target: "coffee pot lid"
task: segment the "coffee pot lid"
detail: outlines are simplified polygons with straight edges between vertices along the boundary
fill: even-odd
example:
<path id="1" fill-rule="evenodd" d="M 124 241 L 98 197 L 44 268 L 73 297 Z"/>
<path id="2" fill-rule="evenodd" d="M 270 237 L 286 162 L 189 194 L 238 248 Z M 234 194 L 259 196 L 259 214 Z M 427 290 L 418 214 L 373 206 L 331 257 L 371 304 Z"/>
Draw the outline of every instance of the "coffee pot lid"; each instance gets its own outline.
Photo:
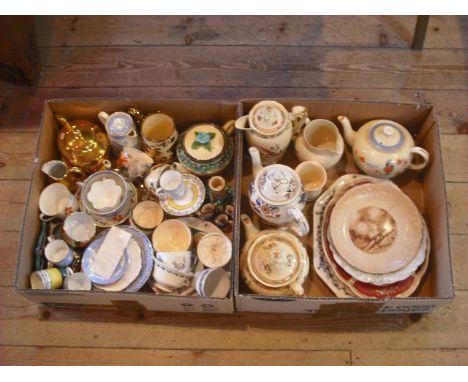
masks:
<path id="1" fill-rule="evenodd" d="M 293 282 L 297 277 L 300 271 L 301 263 L 301 254 L 297 247 L 287 237 L 284 233 L 273 233 L 262 235 L 253 242 L 249 250 L 248 259 L 249 270 L 254 278 L 258 280 L 262 284 L 273 287 L 279 287 L 287 285 Z"/>
<path id="2" fill-rule="evenodd" d="M 302 185 L 300 179 L 293 169 L 287 166 L 278 164 L 265 167 L 263 171 L 259 174 L 257 183 L 259 191 L 263 198 L 275 203 L 287 203 L 295 198 L 301 190 Z"/>
<path id="3" fill-rule="evenodd" d="M 369 135 L 370 139 L 374 146 L 383 151 L 390 152 L 398 150 L 404 144 L 405 140 L 405 135 L 403 130 L 401 126 L 391 121 L 383 121 L 372 126 L 369 130 Z"/>
<path id="4" fill-rule="evenodd" d="M 213 124 L 199 124 L 188 129 L 184 136 L 183 143 L 183 147 L 189 156 L 198 161 L 210 161 L 218 157 L 223 151 L 226 145 L 226 137 L 222 130 Z"/>
<path id="5" fill-rule="evenodd" d="M 288 113 L 286 109 L 279 103 L 275 101 L 263 101 L 258 103 L 252 108 L 252 112 L 250 116 L 250 122 L 253 126 L 253 127 L 261 132 L 268 134 L 274 133 L 279 130 L 287 123 L 288 119 Z"/>

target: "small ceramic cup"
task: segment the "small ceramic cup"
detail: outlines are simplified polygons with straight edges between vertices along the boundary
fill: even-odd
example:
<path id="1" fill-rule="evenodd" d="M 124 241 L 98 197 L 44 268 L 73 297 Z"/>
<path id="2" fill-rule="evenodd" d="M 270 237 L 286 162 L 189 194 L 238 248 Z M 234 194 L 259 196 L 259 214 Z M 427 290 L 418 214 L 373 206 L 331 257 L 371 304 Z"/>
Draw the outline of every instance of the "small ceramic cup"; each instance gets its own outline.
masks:
<path id="1" fill-rule="evenodd" d="M 138 229 L 142 231 L 147 234 L 150 234 L 155 228 L 161 224 L 164 218 L 164 212 L 160 205 L 156 202 L 151 200 L 148 200 L 137 203 L 132 211 L 130 219 L 130 223 L 133 227 Z"/>
<path id="2" fill-rule="evenodd" d="M 194 282 L 196 290 L 198 295 L 202 297 L 217 298 L 224 298 L 228 295 L 230 288 L 230 278 L 229 273 L 221 268 L 214 269 L 207 269 L 199 273 L 195 274 L 194 278 Z"/>
<path id="3" fill-rule="evenodd" d="M 182 174 L 178 171 L 174 170 L 167 170 L 160 176 L 159 182 L 160 188 L 156 192 L 157 196 L 161 198 L 170 197 L 173 199 L 177 199 L 181 198 L 185 195 L 186 191 L 186 187 L 183 178 Z"/>
<path id="4" fill-rule="evenodd" d="M 150 169 L 153 164 L 153 159 L 148 155 L 142 151 L 134 147 L 128 146 L 124 146 L 121 151 L 117 163 L 117 165 L 122 174 L 128 179 L 132 181 L 139 177 L 143 177 Z"/>
<path id="5" fill-rule="evenodd" d="M 60 183 L 52 183 L 43 190 L 39 198 L 39 208 L 41 212 L 40 218 L 43 220 L 47 220 L 49 218 L 59 218 L 64 219 L 65 217 L 73 212 L 78 210 L 78 202 L 74 195 L 70 192 L 66 186 Z"/>
<path id="6" fill-rule="evenodd" d="M 215 211 L 215 205 L 211 203 L 207 203 L 203 205 L 202 206 L 196 213 L 200 219 L 207 221 L 209 221 L 213 220 Z"/>
<path id="7" fill-rule="evenodd" d="M 229 229 L 232 226 L 233 222 L 229 217 L 227 214 L 222 213 L 215 218 L 214 223 L 215 225 L 223 231 L 225 231 Z"/>
<path id="8" fill-rule="evenodd" d="M 156 259 L 153 267 L 152 276 L 157 285 L 163 287 L 167 291 L 173 291 L 180 288 L 190 286 L 193 275 L 192 273 L 179 272 L 171 268 L 164 263 Z"/>
<path id="9" fill-rule="evenodd" d="M 30 277 L 30 283 L 32 289 L 44 289 L 48 290 L 53 289 L 57 289 L 61 288 L 63 281 L 62 275 L 60 271 L 56 268 L 50 268 L 44 270 L 33 272 Z"/>
<path id="10" fill-rule="evenodd" d="M 96 225 L 92 217 L 86 213 L 82 212 L 75 212 L 70 215 L 64 220 L 63 229 L 63 235 L 66 242 L 71 246 L 75 248 L 83 248 L 88 245 L 96 234 Z"/>
<path id="11" fill-rule="evenodd" d="M 64 240 L 57 239 L 55 240 L 51 240 L 46 246 L 44 250 L 44 254 L 47 260 L 52 263 L 56 266 L 61 267 L 67 267 L 71 265 L 74 259 L 74 252 L 67 244 Z"/>
<path id="12" fill-rule="evenodd" d="M 182 272 L 190 272 L 192 265 L 194 261 L 194 254 L 190 251 L 180 251 L 176 252 L 156 252 L 156 259 L 162 262 L 171 268 L 177 271 Z"/>
<path id="13" fill-rule="evenodd" d="M 315 161 L 306 161 L 298 165 L 295 170 L 298 174 L 304 186 L 306 194 L 306 199 L 308 202 L 313 201 L 321 194 L 323 188 L 327 182 L 327 173 L 325 169 L 319 162 Z"/>
<path id="14" fill-rule="evenodd" d="M 162 222 L 153 232 L 152 237 L 153 248 L 158 252 L 169 252 L 186 251 L 190 248 L 192 241 L 192 234 L 190 228 L 184 223 L 176 219 L 169 219 Z"/>
<path id="15" fill-rule="evenodd" d="M 90 290 L 92 289 L 92 285 L 91 281 L 86 274 L 81 272 L 77 272 L 69 275 L 64 279 L 63 284 L 63 289 L 70 290 L 81 291 Z"/>
<path id="16" fill-rule="evenodd" d="M 205 235 L 204 235 L 198 243 L 197 250 L 198 259 L 202 262 L 203 265 L 209 268 L 219 268 L 223 267 L 231 260 L 232 254 L 232 243 L 224 234 L 218 233 L 210 233 Z"/>

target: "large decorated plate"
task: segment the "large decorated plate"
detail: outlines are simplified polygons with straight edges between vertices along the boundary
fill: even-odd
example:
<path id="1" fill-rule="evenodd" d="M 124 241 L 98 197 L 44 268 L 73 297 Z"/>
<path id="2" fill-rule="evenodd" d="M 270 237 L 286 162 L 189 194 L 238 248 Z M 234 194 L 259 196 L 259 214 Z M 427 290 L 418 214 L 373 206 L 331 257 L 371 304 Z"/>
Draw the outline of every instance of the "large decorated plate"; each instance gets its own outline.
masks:
<path id="1" fill-rule="evenodd" d="M 160 198 L 160 204 L 165 212 L 173 216 L 187 216 L 192 214 L 200 208 L 205 198 L 205 187 L 201 179 L 196 176 L 189 174 L 182 174 L 186 188 L 186 192 L 184 196 L 176 199 L 169 196 Z"/>

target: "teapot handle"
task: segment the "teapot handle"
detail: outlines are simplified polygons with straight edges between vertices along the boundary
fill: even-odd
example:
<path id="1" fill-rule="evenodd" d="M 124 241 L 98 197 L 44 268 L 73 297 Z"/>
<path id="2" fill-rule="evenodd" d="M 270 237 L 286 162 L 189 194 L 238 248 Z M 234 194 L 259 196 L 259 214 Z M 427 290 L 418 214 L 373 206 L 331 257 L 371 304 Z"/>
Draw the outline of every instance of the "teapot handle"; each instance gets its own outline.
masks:
<path id="1" fill-rule="evenodd" d="M 287 211 L 289 215 L 294 217 L 294 222 L 290 223 L 289 226 L 298 236 L 305 236 L 309 231 L 309 226 L 308 222 L 303 213 L 299 209 L 295 208 L 291 208 Z"/>
<path id="2" fill-rule="evenodd" d="M 427 166 L 428 165 L 430 156 L 428 152 L 424 149 L 420 147 L 414 146 L 416 147 L 411 148 L 410 153 L 412 153 L 411 158 L 413 158 L 413 155 L 418 155 L 423 158 L 423 162 L 418 164 L 411 163 L 409 167 L 410 169 L 415 170 L 421 170 Z"/>
<path id="3" fill-rule="evenodd" d="M 245 126 L 248 124 L 248 120 L 249 116 L 247 115 L 245 115 L 239 118 L 235 121 L 235 125 L 236 129 L 238 129 L 247 131 L 254 130 L 251 128 Z"/>
<path id="4" fill-rule="evenodd" d="M 98 118 L 103 125 L 106 126 L 107 121 L 109 117 L 109 114 L 103 111 L 102 111 L 98 113 Z"/>

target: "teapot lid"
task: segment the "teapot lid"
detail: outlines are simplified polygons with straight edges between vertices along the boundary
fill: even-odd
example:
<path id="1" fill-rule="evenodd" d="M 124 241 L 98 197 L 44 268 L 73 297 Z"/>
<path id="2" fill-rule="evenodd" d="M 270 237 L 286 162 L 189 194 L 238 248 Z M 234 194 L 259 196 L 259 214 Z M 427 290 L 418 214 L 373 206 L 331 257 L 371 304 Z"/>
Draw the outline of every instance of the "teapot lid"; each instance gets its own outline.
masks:
<path id="1" fill-rule="evenodd" d="M 129 114 L 122 112 L 114 112 L 109 118 L 106 124 L 106 127 L 111 135 L 118 136 L 125 136 L 131 133 L 133 126 L 133 120 Z"/>
<path id="2" fill-rule="evenodd" d="M 261 101 L 254 106 L 249 114 L 249 122 L 251 126 L 263 133 L 270 134 L 274 133 L 281 129 L 287 122 L 289 117 L 288 113 L 284 106 L 275 101 Z"/>
<path id="3" fill-rule="evenodd" d="M 288 240 L 288 233 L 284 232 L 280 233 L 276 232 L 271 234 L 262 235 L 252 243 L 248 253 L 248 266 L 252 276 L 262 284 L 273 287 L 279 287 L 287 285 L 294 281 L 297 277 L 300 271 L 301 263 L 301 253 L 293 241 Z"/>
<path id="4" fill-rule="evenodd" d="M 370 128 L 369 132 L 369 136 L 374 146 L 383 151 L 389 152 L 397 150 L 404 144 L 405 140 L 405 134 L 402 127 L 398 124 L 394 122 L 390 121 L 383 121 L 376 124 Z"/>
<path id="5" fill-rule="evenodd" d="M 190 127 L 184 135 L 182 146 L 188 155 L 195 160 L 203 162 L 212 161 L 223 153 L 226 145 L 226 137 L 223 130 L 212 124 L 204 123 L 205 124 L 200 124 Z"/>
<path id="6" fill-rule="evenodd" d="M 263 198 L 276 204 L 280 204 L 287 203 L 295 199 L 300 192 L 302 187 L 302 184 L 297 174 L 294 170 L 287 166 L 279 164 L 276 164 L 265 167 L 257 177 L 257 186 L 259 191 Z"/>

